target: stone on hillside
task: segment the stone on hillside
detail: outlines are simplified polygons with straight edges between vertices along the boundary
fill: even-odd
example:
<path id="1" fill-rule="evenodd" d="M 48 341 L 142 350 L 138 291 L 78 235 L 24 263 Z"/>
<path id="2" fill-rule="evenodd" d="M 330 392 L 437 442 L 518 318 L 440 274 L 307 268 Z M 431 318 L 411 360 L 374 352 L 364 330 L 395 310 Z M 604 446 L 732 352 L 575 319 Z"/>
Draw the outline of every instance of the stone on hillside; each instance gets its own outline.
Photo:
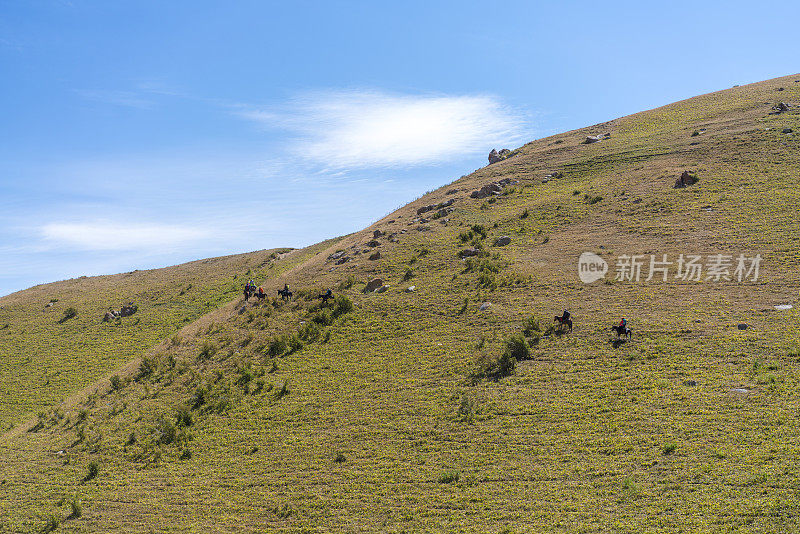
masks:
<path id="1" fill-rule="evenodd" d="M 380 251 L 376 251 L 376 252 L 372 254 L 367 258 L 370 260 L 377 260 L 381 258 L 381 253 Z"/>
<path id="2" fill-rule="evenodd" d="M 411 293 L 409 292 L 414 292 L 416 289 L 416 287 L 412 285 L 412 286 L 407 287 L 405 291 Z"/>
<path id="3" fill-rule="evenodd" d="M 492 305 L 490 302 L 484 302 L 479 306 L 479 310 L 481 311 L 485 311 L 489 309 Z"/>
<path id="4" fill-rule="evenodd" d="M 744 388 L 734 388 L 730 390 L 731 393 L 735 393 L 744 394 L 749 393 L 749 390 Z"/>
<path id="5" fill-rule="evenodd" d="M 432 205 L 428 205 L 418 208 L 416 213 L 419 215 L 432 211 L 438 207 L 434 204 L 430 204 Z"/>
<path id="6" fill-rule="evenodd" d="M 240 315 L 245 313 L 246 311 L 246 307 L 244 306 L 242 306 L 239 310 L 238 312 Z"/>
<path id="7" fill-rule="evenodd" d="M 489 164 L 493 164 L 497 162 L 501 161 L 501 159 L 497 150 L 496 149 L 492 149 L 489 154 L 488 158 Z"/>
<path id="8" fill-rule="evenodd" d="M 695 175 L 692 174 L 687 171 L 683 171 L 680 177 L 675 182 L 674 188 L 681 188 L 689 186 L 697 183 L 698 179 Z"/>
<path id="9" fill-rule="evenodd" d="M 491 183 L 482 187 L 478 190 L 473 191 L 470 195 L 471 198 L 480 199 L 487 198 L 487 197 L 500 194 L 502 190 L 502 186 L 497 183 Z"/>
<path id="10" fill-rule="evenodd" d="M 586 136 L 585 141 L 584 139 L 583 144 L 590 144 L 602 141 L 603 139 L 604 138 L 600 135 L 596 135 L 598 136 Z"/>
<path id="11" fill-rule="evenodd" d="M 350 257 L 344 257 L 342 258 L 341 258 L 336 261 L 336 265 L 341 265 L 350 261 L 351 261 L 352 258 Z"/>
<path id="12" fill-rule="evenodd" d="M 456 189 L 451 189 L 445 192 L 446 195 L 449 195 L 457 193 L 460 190 Z"/>
<path id="13" fill-rule="evenodd" d="M 478 256 L 480 254 L 480 250 L 476 248 L 468 248 L 464 249 L 459 252 L 459 256 L 463 258 L 466 257 Z"/>
<path id="14" fill-rule="evenodd" d="M 510 236 L 501 236 L 497 238 L 496 239 L 494 243 L 495 246 L 505 246 L 509 244 L 510 244 L 511 240 Z"/>
<path id="15" fill-rule="evenodd" d="M 385 235 L 385 233 L 379 230 L 375 230 L 373 233 L 373 237 L 377 239 L 378 238 L 384 235 Z"/>
<path id="16" fill-rule="evenodd" d="M 388 288 L 388 286 L 386 285 L 382 285 L 375 290 L 376 293 L 381 293 L 385 292 Z"/>
<path id="17" fill-rule="evenodd" d="M 791 128 L 784 128 L 782 131 L 783 134 L 793 133 L 793 129 Z"/>
<path id="18" fill-rule="evenodd" d="M 374 278 L 368 282 L 364 290 L 365 293 L 369 293 L 375 291 L 379 288 L 383 286 L 383 281 L 379 278 Z"/>
<path id="19" fill-rule="evenodd" d="M 113 320 L 118 316 L 116 312 L 112 310 L 106 312 L 105 313 L 102 318 L 103 323 L 104 322 L 109 322 Z"/>
<path id="20" fill-rule="evenodd" d="M 772 107 L 772 114 L 778 114 L 789 111 L 790 106 L 783 102 L 779 102 Z"/>
<path id="21" fill-rule="evenodd" d="M 697 381 L 693 380 L 687 380 L 683 382 L 683 385 L 690 387 L 694 387 L 698 385 Z"/>
<path id="22" fill-rule="evenodd" d="M 131 302 L 122 307 L 119 314 L 123 317 L 127 317 L 135 314 L 138 310 L 138 306 Z"/>
<path id="23" fill-rule="evenodd" d="M 341 258 L 346 252 L 345 250 L 341 250 L 334 253 L 328 256 L 329 261 L 330 260 L 335 260 Z"/>
<path id="24" fill-rule="evenodd" d="M 366 245 L 370 247 L 376 247 L 380 245 L 380 242 L 376 240 L 372 239 L 374 240 L 369 241 Z"/>
<path id="25" fill-rule="evenodd" d="M 744 323 L 741 323 L 737 325 L 737 328 L 740 330 L 746 330 L 748 327 L 748 325 Z"/>

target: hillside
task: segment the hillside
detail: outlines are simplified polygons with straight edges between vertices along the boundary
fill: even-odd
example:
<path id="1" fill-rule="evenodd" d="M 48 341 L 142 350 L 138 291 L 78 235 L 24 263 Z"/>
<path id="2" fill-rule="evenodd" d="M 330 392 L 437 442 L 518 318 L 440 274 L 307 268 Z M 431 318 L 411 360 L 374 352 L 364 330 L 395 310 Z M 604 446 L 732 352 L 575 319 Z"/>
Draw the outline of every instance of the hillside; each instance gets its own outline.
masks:
<path id="1" fill-rule="evenodd" d="M 355 234 L 293 253 L 268 267 L 263 255 L 232 260 L 189 311 L 176 312 L 179 284 L 142 272 L 119 299 L 120 277 L 109 281 L 116 293 L 89 297 L 82 280 L 31 290 L 0 300 L 0 322 L 12 325 L 2 336 L 4 394 L 23 395 L 22 408 L 4 407 L 5 424 L 72 394 L 73 403 L 53 408 L 0 440 L 0 526 L 8 531 L 119 532 L 652 532 L 701 531 L 786 532 L 798 530 L 800 333 L 798 314 L 800 235 L 795 212 L 800 198 L 800 75 L 729 89 L 526 144 L 502 160 L 428 194 Z M 83 312 L 130 300 L 136 295 L 149 330 L 105 362 L 101 357 L 127 341 L 131 325 L 99 331 L 96 315 Z M 680 255 L 701 255 L 706 270 L 698 282 L 674 277 L 645 280 L 651 255 L 676 261 Z M 578 257 L 591 251 L 610 263 L 606 280 L 584 285 L 578 278 Z M 244 303 L 236 296 L 248 268 L 270 289 L 268 301 Z M 46 348 L 55 334 L 70 348 L 86 337 L 93 345 L 69 356 L 56 346 L 46 355 L 13 356 L 24 346 Z M 616 261 L 621 255 L 645 257 L 641 280 L 614 280 Z M 730 280 L 706 280 L 711 256 L 731 255 Z M 734 269 L 738 255 L 762 258 L 759 276 L 737 279 Z M 552 317 L 569 308 L 576 325 L 570 334 L 551 330 Z M 609 330 L 624 314 L 634 332 L 631 341 L 616 341 Z M 27 391 L 12 385 L 11 357 L 22 358 Z M 146 310 L 144 288 L 135 293 L 137 284 L 163 288 Z M 472 199 L 472 192 L 499 181 L 498 194 Z M 290 302 L 271 297 L 285 282 L 295 291 Z M 685 170 L 699 179 L 693 186 L 672 187 Z M 77 319 L 55 322 L 68 304 L 80 309 Z M 324 308 L 315 297 L 330 287 L 337 300 Z M 380 292 L 365 292 L 366 283 L 378 277 L 389 287 Z M 55 293 L 59 308 L 41 311 Z M 787 111 L 771 114 L 778 101 L 791 105 Z M 23 326 L 35 316 L 42 328 Z M 91 383 L 97 391 L 75 394 Z"/>

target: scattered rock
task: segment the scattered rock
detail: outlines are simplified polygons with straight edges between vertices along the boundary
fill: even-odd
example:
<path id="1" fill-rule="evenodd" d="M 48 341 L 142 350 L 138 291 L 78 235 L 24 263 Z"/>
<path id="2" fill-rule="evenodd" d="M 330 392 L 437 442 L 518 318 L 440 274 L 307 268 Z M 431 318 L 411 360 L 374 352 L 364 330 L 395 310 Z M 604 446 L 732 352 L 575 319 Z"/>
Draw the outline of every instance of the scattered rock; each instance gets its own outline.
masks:
<path id="1" fill-rule="evenodd" d="M 697 381 L 693 380 L 687 380 L 683 382 L 683 385 L 690 387 L 694 387 L 698 385 Z"/>
<path id="2" fill-rule="evenodd" d="M 346 250 L 342 250 L 329 255 L 328 259 L 331 260 L 335 260 L 340 258 L 346 254 Z"/>
<path id="3" fill-rule="evenodd" d="M 793 305 L 789 304 L 783 304 L 779 305 L 774 305 L 775 310 L 782 311 L 784 311 L 789 310 L 793 308 Z"/>
<path id="4" fill-rule="evenodd" d="M 609 139 L 612 135 L 609 133 L 604 133 L 606 134 L 591 136 L 586 136 L 585 141 L 584 139 L 583 144 L 590 144 L 598 142 Z"/>
<path id="5" fill-rule="evenodd" d="M 113 310 L 108 310 L 102 317 L 102 322 L 108 322 L 112 321 L 118 317 L 119 317 L 119 313 Z"/>
<path id="6" fill-rule="evenodd" d="M 680 177 L 675 182 L 674 188 L 683 188 L 697 183 L 698 179 L 696 175 L 692 174 L 687 171 L 683 171 Z"/>
<path id="7" fill-rule="evenodd" d="M 560 179 L 564 176 L 563 172 L 558 171 L 554 171 L 549 174 L 547 174 L 545 178 L 550 179 Z"/>
<path id="8" fill-rule="evenodd" d="M 740 330 L 746 330 L 748 327 L 748 325 L 744 323 L 741 323 L 737 325 L 737 328 Z"/>
<path id="9" fill-rule="evenodd" d="M 385 233 L 379 230 L 375 230 L 373 233 L 373 237 L 376 239 L 385 235 Z"/>
<path id="10" fill-rule="evenodd" d="M 475 248 L 468 248 L 464 249 L 459 252 L 459 256 L 462 258 L 476 256 L 478 256 L 481 252 L 479 249 Z"/>
<path id="11" fill-rule="evenodd" d="M 444 217 L 453 211 L 453 208 L 445 207 L 447 208 L 443 208 L 436 212 L 435 217 L 438 218 Z"/>
<path id="12" fill-rule="evenodd" d="M 793 131 L 793 129 L 791 128 L 784 128 L 783 130 L 782 128 L 782 133 L 785 134 L 792 133 Z"/>
<path id="13" fill-rule="evenodd" d="M 748 389 L 742 388 L 734 388 L 730 390 L 731 393 L 744 394 L 746 394 L 750 392 Z"/>
<path id="14" fill-rule="evenodd" d="M 480 199 L 486 198 L 495 195 L 499 195 L 502 191 L 502 187 L 497 183 L 491 183 L 482 187 L 481 189 L 473 191 L 470 195 L 471 198 Z"/>
<path id="15" fill-rule="evenodd" d="M 342 258 L 341 258 L 336 261 L 336 265 L 341 265 L 350 261 L 351 261 L 352 258 L 350 257 L 344 257 Z"/>
<path id="16" fill-rule="evenodd" d="M 381 252 L 379 251 L 374 252 L 376 253 L 371 254 L 368 258 L 368 259 L 373 261 L 381 258 Z"/>
<path id="17" fill-rule="evenodd" d="M 505 246 L 509 244 L 510 244 L 511 240 L 510 236 L 501 236 L 497 238 L 496 238 L 494 242 L 495 247 L 496 246 Z"/>
<path id="18" fill-rule="evenodd" d="M 773 106 L 771 111 L 770 114 L 778 114 L 789 111 L 790 107 L 789 105 L 783 102 L 779 102 Z"/>
<path id="19" fill-rule="evenodd" d="M 48 308 L 49 308 L 53 306 L 53 305 L 52 301 L 51 303 L 48 303 L 43 307 Z"/>
<path id="20" fill-rule="evenodd" d="M 364 293 L 369 293 L 375 291 L 379 288 L 383 286 L 383 281 L 379 278 L 374 278 L 367 283 L 364 289 Z"/>
<path id="21" fill-rule="evenodd" d="M 449 195 L 454 194 L 458 192 L 460 190 L 456 189 L 450 189 L 444 194 Z"/>
<path id="22" fill-rule="evenodd" d="M 407 287 L 405 291 L 409 293 L 414 292 L 416 289 L 416 287 L 412 285 L 412 286 Z"/>
<path id="23" fill-rule="evenodd" d="M 366 245 L 373 248 L 376 247 L 380 245 L 380 242 L 376 240 L 372 239 L 374 240 L 369 241 Z"/>
<path id="24" fill-rule="evenodd" d="M 490 302 L 484 302 L 479 306 L 479 310 L 481 311 L 485 311 L 489 309 L 492 305 Z"/>
<path id="25" fill-rule="evenodd" d="M 138 310 L 138 306 L 131 302 L 122 307 L 119 314 L 123 317 L 127 317 L 135 314 Z"/>
<path id="26" fill-rule="evenodd" d="M 385 292 L 388 288 L 388 286 L 386 285 L 382 285 L 375 290 L 376 293 L 381 293 Z"/>

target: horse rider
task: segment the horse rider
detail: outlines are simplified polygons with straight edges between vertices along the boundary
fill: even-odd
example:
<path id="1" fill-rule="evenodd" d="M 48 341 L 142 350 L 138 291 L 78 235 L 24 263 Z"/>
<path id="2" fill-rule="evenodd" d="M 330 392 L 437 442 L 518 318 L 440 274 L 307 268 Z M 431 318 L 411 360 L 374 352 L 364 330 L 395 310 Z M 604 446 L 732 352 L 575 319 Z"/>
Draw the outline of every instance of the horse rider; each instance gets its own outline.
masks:
<path id="1" fill-rule="evenodd" d="M 624 332 L 627 327 L 627 322 L 625 318 L 623 317 L 622 317 L 618 325 L 620 330 Z"/>

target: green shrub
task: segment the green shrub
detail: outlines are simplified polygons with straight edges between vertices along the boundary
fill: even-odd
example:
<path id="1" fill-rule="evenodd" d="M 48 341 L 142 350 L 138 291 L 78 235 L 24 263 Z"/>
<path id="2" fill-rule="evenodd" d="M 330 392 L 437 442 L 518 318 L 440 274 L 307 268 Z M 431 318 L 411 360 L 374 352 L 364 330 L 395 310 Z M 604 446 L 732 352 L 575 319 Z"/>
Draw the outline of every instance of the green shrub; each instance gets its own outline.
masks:
<path id="1" fill-rule="evenodd" d="M 188 409 L 183 407 L 178 410 L 176 417 L 176 423 L 178 427 L 190 427 L 193 423 L 192 415 Z"/>
<path id="2" fill-rule="evenodd" d="M 287 343 L 288 349 L 288 354 L 292 354 L 301 350 L 304 348 L 304 343 L 296 333 L 288 337 Z"/>
<path id="3" fill-rule="evenodd" d="M 87 474 L 83 480 L 87 481 L 94 479 L 99 473 L 99 465 L 94 460 L 88 464 Z"/>
<path id="4" fill-rule="evenodd" d="M 287 342 L 285 336 L 281 336 L 273 340 L 269 343 L 267 351 L 269 356 L 273 357 L 275 356 L 279 356 L 285 353 L 287 349 Z"/>
<path id="5" fill-rule="evenodd" d="M 321 329 L 316 323 L 312 321 L 302 326 L 298 331 L 298 337 L 304 341 L 308 343 L 312 343 L 316 341 L 321 337 L 322 333 Z"/>
<path id="6" fill-rule="evenodd" d="M 70 507 L 70 512 L 66 519 L 74 519 L 78 518 L 82 516 L 82 504 L 80 500 L 76 497 L 69 501 Z"/>
<path id="7" fill-rule="evenodd" d="M 662 450 L 663 454 L 665 455 L 669 455 L 673 453 L 676 449 L 676 444 L 671 442 L 663 445 Z"/>
<path id="8" fill-rule="evenodd" d="M 321 310 L 314 315 L 311 320 L 315 323 L 322 326 L 327 326 L 333 323 L 333 317 L 332 313 L 328 310 Z"/>
<path id="9" fill-rule="evenodd" d="M 157 368 L 157 361 L 155 357 L 149 356 L 145 356 L 140 363 L 136 379 L 137 381 L 149 377 L 156 372 Z"/>
<path id="10" fill-rule="evenodd" d="M 53 514 L 47 518 L 45 525 L 42 528 L 41 532 L 46 533 L 52 532 L 56 530 L 59 526 L 61 522 L 61 518 L 57 515 Z"/>
<path id="11" fill-rule="evenodd" d="M 410 268 L 407 268 L 405 272 L 403 277 L 403 281 L 408 281 L 412 279 L 415 275 L 414 271 Z"/>
<path id="12" fill-rule="evenodd" d="M 275 397 L 276 399 L 280 399 L 291 392 L 288 386 L 288 382 L 284 381 L 279 388 L 276 389 L 275 393 Z"/>
<path id="13" fill-rule="evenodd" d="M 527 208 L 520 214 L 519 218 L 522 219 L 524 219 L 528 217 L 529 215 L 529 211 Z"/>
<path id="14" fill-rule="evenodd" d="M 217 353 L 218 349 L 216 345 L 210 342 L 204 342 L 198 355 L 198 360 L 207 360 L 213 357 Z"/>
<path id="15" fill-rule="evenodd" d="M 471 374 L 471 377 L 476 380 L 483 379 L 498 379 L 512 375 L 515 371 L 517 361 L 507 350 L 498 355 L 492 355 L 482 352 L 475 361 L 475 368 Z"/>
<path id="16" fill-rule="evenodd" d="M 513 335 L 508 338 L 505 343 L 505 352 L 518 361 L 528 359 L 531 357 L 530 348 L 525 338 L 521 335 Z"/>
<path id="17" fill-rule="evenodd" d="M 164 418 L 160 418 L 156 424 L 156 427 L 154 432 L 157 444 L 167 445 L 174 442 L 177 436 L 178 431 L 176 425 Z"/>
<path id="18" fill-rule="evenodd" d="M 447 470 L 440 474 L 437 481 L 442 484 L 458 482 L 460 478 L 460 472 L 456 470 Z"/>
<path id="19" fill-rule="evenodd" d="M 72 318 L 76 317 L 78 314 L 76 308 L 72 307 L 67 307 L 63 312 L 63 316 L 59 319 L 58 323 L 63 323 Z"/>
<path id="20" fill-rule="evenodd" d="M 332 314 L 335 319 L 343 315 L 352 311 L 354 307 L 353 303 L 347 296 L 343 295 L 337 295 L 334 300 L 334 305 Z"/>
<path id="21" fill-rule="evenodd" d="M 110 379 L 110 382 L 111 386 L 114 391 L 118 391 L 122 386 L 122 382 L 121 378 L 117 375 L 113 375 Z"/>
<path id="22" fill-rule="evenodd" d="M 540 333 L 541 331 L 539 320 L 537 317 L 532 315 L 525 319 L 523 323 L 523 334 L 527 337 L 533 337 L 536 333 Z"/>

